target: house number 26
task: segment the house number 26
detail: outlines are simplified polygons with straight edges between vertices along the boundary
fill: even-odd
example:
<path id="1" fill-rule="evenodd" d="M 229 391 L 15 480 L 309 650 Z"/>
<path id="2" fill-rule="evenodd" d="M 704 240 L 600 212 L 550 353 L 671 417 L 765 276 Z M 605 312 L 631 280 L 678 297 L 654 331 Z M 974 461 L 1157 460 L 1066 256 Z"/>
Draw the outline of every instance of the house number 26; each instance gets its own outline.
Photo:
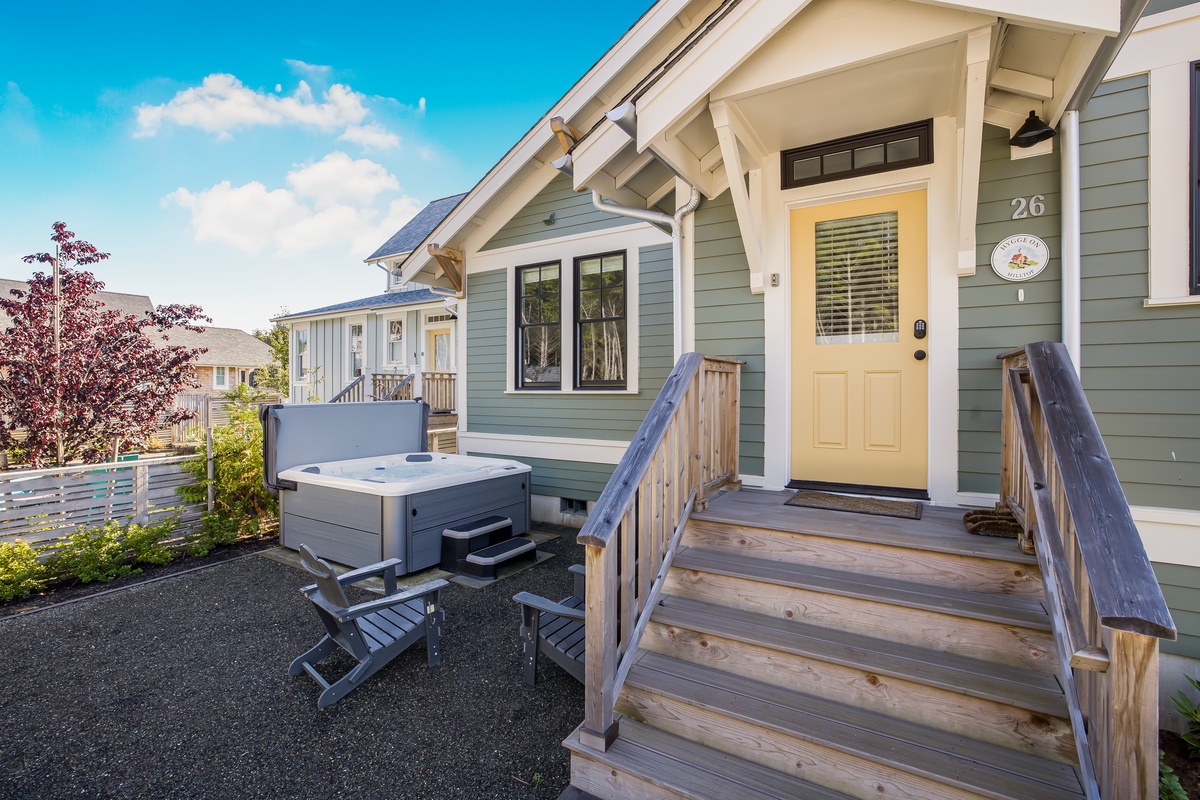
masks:
<path id="1" fill-rule="evenodd" d="M 1010 219 L 1017 220 L 1024 219 L 1030 217 L 1039 217 L 1045 213 L 1045 196 L 1040 194 L 1035 194 L 1029 198 L 1019 197 L 1015 198 L 1010 201 L 1010 206 L 1016 207 Z"/>

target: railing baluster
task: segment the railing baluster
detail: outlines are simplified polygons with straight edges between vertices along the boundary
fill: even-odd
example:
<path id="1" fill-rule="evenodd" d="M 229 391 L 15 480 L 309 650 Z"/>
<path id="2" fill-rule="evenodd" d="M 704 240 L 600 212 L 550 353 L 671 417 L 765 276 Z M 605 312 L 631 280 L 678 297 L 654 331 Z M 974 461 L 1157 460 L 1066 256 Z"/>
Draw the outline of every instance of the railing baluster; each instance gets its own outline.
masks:
<path id="1" fill-rule="evenodd" d="M 580 533 L 579 541 L 587 547 L 586 649 L 585 656 L 585 720 L 579 731 L 581 744 L 604 751 L 617 737 L 618 728 L 613 710 L 619 691 L 636 655 L 638 644 L 663 586 L 672 559 L 690 515 L 706 492 L 736 481 L 736 467 L 724 468 L 730 425 L 736 441 L 737 396 L 729 397 L 728 375 L 737 376 L 740 363 L 690 354 L 684 355 L 672 371 Z"/>

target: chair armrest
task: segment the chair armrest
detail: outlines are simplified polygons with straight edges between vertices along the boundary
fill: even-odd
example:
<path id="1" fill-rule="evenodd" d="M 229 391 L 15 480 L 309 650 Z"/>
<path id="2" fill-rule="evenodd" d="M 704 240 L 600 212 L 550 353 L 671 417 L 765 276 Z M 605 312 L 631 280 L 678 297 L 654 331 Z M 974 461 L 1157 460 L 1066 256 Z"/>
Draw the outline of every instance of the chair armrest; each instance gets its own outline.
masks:
<path id="1" fill-rule="evenodd" d="M 579 621 L 585 621 L 585 611 L 581 608 L 574 608 L 547 600 L 539 596 L 526 592 L 521 592 L 514 596 L 513 600 L 523 606 L 531 607 L 542 612 L 548 613 Z"/>
<path id="2" fill-rule="evenodd" d="M 572 589 L 575 596 L 582 598 L 586 596 L 586 570 L 584 565 L 572 565 L 567 569 L 572 578 L 573 584 Z"/>
<path id="3" fill-rule="evenodd" d="M 339 583 L 344 586 L 353 584 L 374 576 L 390 571 L 394 577 L 399 566 L 403 563 L 401 559 L 394 558 L 349 571 L 336 577 Z"/>
<path id="4" fill-rule="evenodd" d="M 447 581 L 438 579 L 396 594 L 354 605 L 347 609 L 333 608 L 326 607 L 339 622 L 345 622 L 396 605 L 431 594 L 438 592 L 449 585 Z"/>

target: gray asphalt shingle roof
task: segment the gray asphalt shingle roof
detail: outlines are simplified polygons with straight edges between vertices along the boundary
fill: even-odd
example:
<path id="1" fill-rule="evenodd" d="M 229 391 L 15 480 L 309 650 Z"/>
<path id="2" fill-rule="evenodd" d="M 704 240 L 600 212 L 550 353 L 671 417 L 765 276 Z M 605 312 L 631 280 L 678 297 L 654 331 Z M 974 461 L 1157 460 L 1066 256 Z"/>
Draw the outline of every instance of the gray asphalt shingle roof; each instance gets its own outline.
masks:
<path id="1" fill-rule="evenodd" d="M 368 262 L 390 256 L 411 252 L 446 218 L 467 194 L 463 193 L 432 201 L 386 242 L 367 258 Z"/>
<path id="2" fill-rule="evenodd" d="M 400 307 L 442 300 L 446 297 L 426 289 L 416 289 L 410 291 L 386 293 L 309 310 L 297 312 L 274 318 L 273 321 L 286 321 L 301 317 L 328 314 L 345 311 L 364 310 Z"/>
<path id="3" fill-rule="evenodd" d="M 241 329 L 215 327 L 206 325 L 203 334 L 180 328 L 169 332 L 168 344 L 189 347 L 207 347 L 208 352 L 197 357 L 193 363 L 198 366 L 226 366 L 255 367 L 272 361 L 270 346 Z M 95 294 L 94 298 L 109 308 L 141 318 L 155 307 L 149 296 L 133 294 L 102 291 Z M 24 280 L 0 279 L 0 295 L 9 299 L 11 289 L 28 290 L 28 283 Z M 6 326 L 8 321 L 7 315 L 0 311 L 0 327 Z"/>

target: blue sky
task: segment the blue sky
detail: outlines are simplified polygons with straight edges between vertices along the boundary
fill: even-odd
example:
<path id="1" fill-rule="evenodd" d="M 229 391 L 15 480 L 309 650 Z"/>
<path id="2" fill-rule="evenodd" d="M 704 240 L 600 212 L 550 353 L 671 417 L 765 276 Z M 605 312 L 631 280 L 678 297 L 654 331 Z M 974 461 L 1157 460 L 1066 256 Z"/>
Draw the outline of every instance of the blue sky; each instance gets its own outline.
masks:
<path id="1" fill-rule="evenodd" d="M 0 30 L 0 278 L 26 278 L 33 272 L 19 257 L 50 248 L 50 225 L 57 220 L 113 256 L 93 269 L 109 290 L 150 295 L 154 303 L 198 303 L 220 327 L 261 328 L 284 305 L 293 312 L 383 291 L 382 272 L 361 262 L 429 200 L 468 190 L 649 7 L 651 0 L 617 0 L 574 7 L 544 0 L 515 3 L 260 3 L 237 3 L 19 3 L 6 7 Z"/>

